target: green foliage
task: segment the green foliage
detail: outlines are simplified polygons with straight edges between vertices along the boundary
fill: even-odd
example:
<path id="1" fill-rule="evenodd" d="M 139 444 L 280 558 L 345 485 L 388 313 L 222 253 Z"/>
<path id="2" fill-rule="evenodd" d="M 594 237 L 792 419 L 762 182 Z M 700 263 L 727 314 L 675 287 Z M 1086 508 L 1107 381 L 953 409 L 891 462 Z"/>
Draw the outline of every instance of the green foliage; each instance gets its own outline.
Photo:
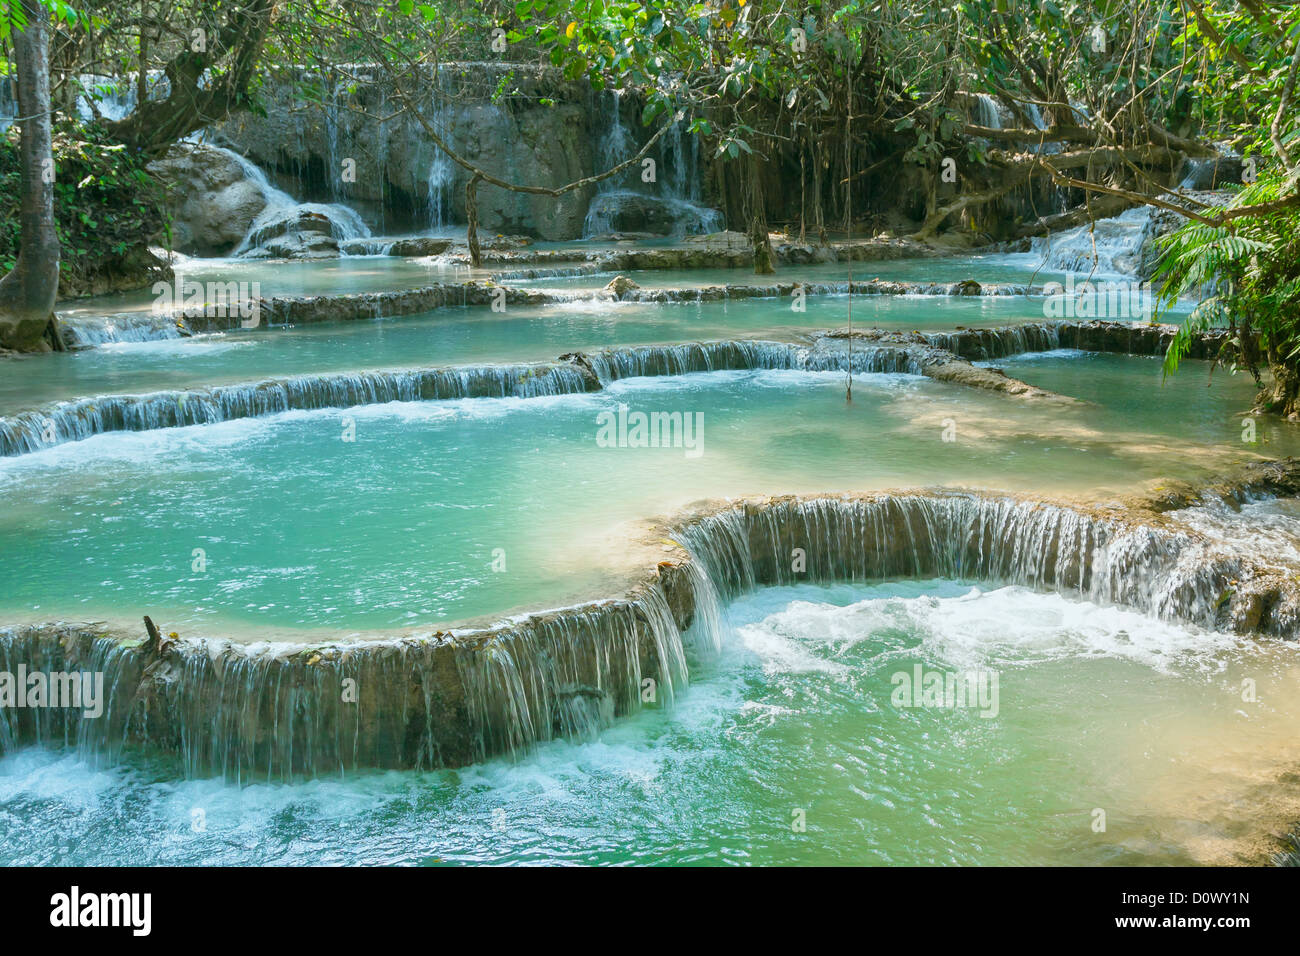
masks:
<path id="1" fill-rule="evenodd" d="M 1170 304 L 1180 296 L 1206 294 L 1178 330 L 1165 358 L 1165 374 L 1174 373 L 1187 355 L 1196 335 L 1216 326 L 1232 330 L 1229 354 L 1223 357 L 1258 377 L 1263 364 L 1293 363 L 1300 352 L 1300 210 L 1292 208 L 1215 225 L 1192 221 L 1163 240 L 1163 255 L 1155 276 L 1162 281 L 1162 299 Z M 1228 209 L 1275 202 L 1293 188 L 1284 176 L 1273 172 L 1235 193 Z"/>
<path id="2" fill-rule="evenodd" d="M 1189 18 L 1175 45 L 1183 51 L 1200 50 L 1205 64 L 1197 73 L 1196 107 L 1203 115 L 1216 118 L 1219 132 L 1239 147 L 1258 171 L 1257 180 L 1237 190 L 1227 209 L 1257 208 L 1257 212 L 1213 225 L 1192 219 L 1164 241 L 1164 253 L 1155 277 L 1163 282 L 1162 298 L 1167 304 L 1184 295 L 1205 295 L 1182 324 L 1165 356 L 1165 374 L 1175 373 L 1198 333 L 1214 327 L 1230 329 L 1228 349 L 1219 359 L 1251 373 L 1262 384 L 1261 372 L 1269 367 L 1277 378 L 1292 379 L 1300 357 L 1300 206 L 1293 204 L 1297 189 L 1295 152 L 1300 151 L 1299 110 L 1282 102 L 1286 76 L 1300 35 L 1300 8 L 1277 9 L 1265 30 L 1249 11 L 1236 4 L 1209 3 L 1204 7 L 1205 19 Z M 1276 143 L 1291 152 L 1289 171 Z M 1276 141 L 1272 131 L 1275 119 L 1280 122 Z"/>
<path id="3" fill-rule="evenodd" d="M 84 127 L 65 122 L 57 126 L 52 143 L 55 163 L 54 206 L 61 251 L 61 290 L 68 295 L 91 290 L 101 278 L 139 269 L 148 261 L 147 248 L 150 241 L 155 241 L 166 231 L 161 189 L 145 169 L 145 159 L 131 155 L 123 146 L 113 143 L 98 126 L 90 125 Z M 18 130 L 15 126 L 0 141 L 0 206 L 0 273 L 12 268 L 19 250 L 19 204 L 21 195 Z"/>
<path id="4" fill-rule="evenodd" d="M 0 40 L 7 40 L 13 30 L 21 30 L 26 26 L 27 17 L 20 0 L 0 0 Z M 42 6 L 49 10 L 52 20 L 74 26 L 78 21 L 78 15 L 75 9 L 63 0 L 41 0 Z"/>

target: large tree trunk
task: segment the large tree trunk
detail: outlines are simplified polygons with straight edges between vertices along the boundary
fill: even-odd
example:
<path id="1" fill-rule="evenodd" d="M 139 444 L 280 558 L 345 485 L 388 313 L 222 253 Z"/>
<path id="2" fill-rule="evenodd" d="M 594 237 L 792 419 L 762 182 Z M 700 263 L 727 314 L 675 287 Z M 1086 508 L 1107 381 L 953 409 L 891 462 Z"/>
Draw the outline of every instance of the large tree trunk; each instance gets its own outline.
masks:
<path id="1" fill-rule="evenodd" d="M 776 272 L 773 252 L 770 241 L 765 210 L 765 199 L 761 182 L 759 165 L 756 157 L 751 156 L 748 171 L 748 193 L 749 235 L 753 256 L 754 270 L 755 274 L 773 274 Z"/>
<path id="2" fill-rule="evenodd" d="M 49 66 L 48 62 L 49 18 L 46 9 L 36 0 L 21 0 L 27 27 L 12 34 L 17 85 L 17 103 L 21 126 L 20 155 L 21 169 L 20 250 L 13 270 L 0 280 L 0 347 L 21 351 L 40 351 L 61 347 L 53 314 L 58 286 L 60 250 L 54 217 L 53 196 L 54 169 L 52 157 Z"/>
<path id="3" fill-rule="evenodd" d="M 225 11 L 225 22 L 219 28 L 210 21 L 200 43 L 188 25 L 183 46 L 162 68 L 168 80 L 168 96 L 162 100 L 139 98 L 136 108 L 123 119 L 104 123 L 110 134 L 133 149 L 157 155 L 178 140 L 219 120 L 248 103 L 248 89 L 255 75 L 276 9 L 276 0 L 236 0 L 223 4 L 212 3 L 214 18 L 217 10 Z"/>
<path id="4" fill-rule="evenodd" d="M 1293 364 L 1275 358 L 1268 364 L 1273 381 L 1258 394 L 1255 405 L 1256 411 L 1276 414 L 1294 421 L 1300 420 L 1300 370 Z"/>

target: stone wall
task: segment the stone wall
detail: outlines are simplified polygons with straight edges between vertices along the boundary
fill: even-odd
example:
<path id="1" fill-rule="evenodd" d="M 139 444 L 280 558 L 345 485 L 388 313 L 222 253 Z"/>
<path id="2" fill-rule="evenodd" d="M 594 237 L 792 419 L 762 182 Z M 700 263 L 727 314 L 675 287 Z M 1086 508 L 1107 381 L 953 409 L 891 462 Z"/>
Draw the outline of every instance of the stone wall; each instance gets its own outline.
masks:
<path id="1" fill-rule="evenodd" d="M 261 95 L 266 114 L 239 113 L 216 127 L 217 136 L 267 170 L 273 181 L 299 199 L 350 204 L 381 234 L 426 229 L 440 217 L 444 224 L 465 222 L 465 185 L 471 173 L 442 156 L 419 121 L 409 116 L 387 116 L 402 112 L 403 103 L 380 84 L 347 86 L 341 79 L 319 81 L 322 96 L 315 102 L 303 84 L 288 76 L 268 77 Z M 494 64 L 446 64 L 439 71 L 438 93 L 423 110 L 423 117 L 469 161 L 506 180 L 530 185 L 559 186 L 592 174 L 599 116 L 592 107 L 594 94 L 582 84 L 564 82 L 548 69 Z M 514 193 L 484 183 L 479 190 L 479 225 L 487 233 L 529 233 L 548 240 L 579 238 L 594 186 L 558 198 Z M 509 73 L 509 94 L 492 101 L 498 83 Z M 355 159 L 356 181 L 344 181 L 344 162 Z"/>

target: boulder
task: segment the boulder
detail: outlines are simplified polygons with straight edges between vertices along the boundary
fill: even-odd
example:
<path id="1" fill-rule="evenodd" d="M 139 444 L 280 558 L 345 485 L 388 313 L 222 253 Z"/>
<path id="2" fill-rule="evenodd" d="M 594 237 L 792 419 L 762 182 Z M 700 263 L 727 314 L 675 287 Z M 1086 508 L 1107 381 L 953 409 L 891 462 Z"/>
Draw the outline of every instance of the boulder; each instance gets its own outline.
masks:
<path id="1" fill-rule="evenodd" d="M 683 242 L 692 246 L 701 248 L 711 251 L 730 251 L 748 253 L 752 251 L 749 237 L 743 233 L 729 230 L 725 231 L 686 237 Z"/>
<path id="2" fill-rule="evenodd" d="M 779 259 L 785 262 L 793 264 L 809 264 L 833 262 L 838 258 L 834 249 L 828 245 L 814 245 L 807 243 L 793 243 L 787 242 L 777 245 L 774 251 Z"/>
<path id="3" fill-rule="evenodd" d="M 423 237 L 397 239 L 388 249 L 388 255 L 403 257 L 425 257 L 441 255 L 446 253 L 452 245 L 452 240 L 447 238 Z"/>
<path id="4" fill-rule="evenodd" d="M 632 280 L 622 275 L 618 275 L 607 284 L 604 288 L 605 292 L 617 298 L 622 296 L 626 292 L 640 288 L 640 286 Z"/>
<path id="5" fill-rule="evenodd" d="M 169 213 L 172 219 L 172 245 L 175 250 L 190 255 L 211 256 L 228 255 L 239 245 L 254 221 L 268 204 L 261 185 L 250 178 L 238 159 L 227 152 L 199 144 L 177 143 L 160 159 L 150 163 L 148 169 L 165 184 Z"/>
<path id="6" fill-rule="evenodd" d="M 269 239 L 254 250 L 246 254 L 250 258 L 305 259 L 315 259 L 336 258 L 340 256 L 339 243 L 330 234 L 313 229 L 306 229 L 286 232 Z"/>

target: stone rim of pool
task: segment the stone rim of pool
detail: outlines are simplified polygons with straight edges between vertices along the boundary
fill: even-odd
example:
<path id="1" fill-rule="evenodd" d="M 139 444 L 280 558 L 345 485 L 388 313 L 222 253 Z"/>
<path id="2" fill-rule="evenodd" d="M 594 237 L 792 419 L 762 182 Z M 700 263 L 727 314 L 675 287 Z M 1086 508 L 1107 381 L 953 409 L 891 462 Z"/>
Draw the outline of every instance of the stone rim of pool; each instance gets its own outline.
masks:
<path id="1" fill-rule="evenodd" d="M 0 650 L 7 666 L 103 672 L 111 689 L 102 719 L 83 720 L 79 711 L 5 709 L 4 732 L 10 742 L 72 742 L 90 759 L 115 761 L 127 752 L 146 751 L 180 756 L 188 776 L 287 779 L 357 769 L 456 766 L 503 754 L 516 756 L 553 737 L 586 737 L 640 707 L 647 677 L 658 685 L 656 704 L 669 705 L 689 679 L 689 661 L 707 660 L 716 649 L 721 601 L 759 586 L 848 580 L 941 579 L 1011 584 L 1078 596 L 1164 619 L 1251 635 L 1294 637 L 1300 614 L 1300 591 L 1293 578 L 1244 546 L 1235 551 L 1178 516 L 1203 502 L 1300 497 L 1300 459 L 1257 464 L 1201 487 L 1171 482 L 1145 496 L 1097 501 L 950 489 L 745 498 L 706 502 L 648 524 L 636 551 L 646 560 L 620 595 L 466 628 L 393 634 L 365 640 L 251 644 L 122 633 L 94 625 L 50 624 L 3 629 Z M 347 696 L 348 681 L 384 688 L 370 708 Z M 816 541 L 826 547 L 804 549 L 805 568 L 786 567 L 792 548 Z"/>

